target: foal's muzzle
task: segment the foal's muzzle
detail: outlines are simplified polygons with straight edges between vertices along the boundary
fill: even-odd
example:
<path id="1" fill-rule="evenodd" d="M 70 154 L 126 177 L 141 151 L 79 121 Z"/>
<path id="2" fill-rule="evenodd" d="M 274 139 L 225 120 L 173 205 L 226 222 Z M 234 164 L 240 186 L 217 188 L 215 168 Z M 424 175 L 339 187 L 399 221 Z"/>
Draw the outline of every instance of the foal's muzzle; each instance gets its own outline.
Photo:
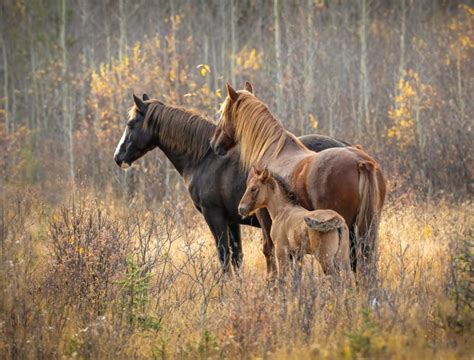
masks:
<path id="1" fill-rule="evenodd" d="M 244 218 L 248 216 L 248 211 L 247 207 L 243 206 L 239 206 L 238 211 L 239 215 L 243 217 Z"/>

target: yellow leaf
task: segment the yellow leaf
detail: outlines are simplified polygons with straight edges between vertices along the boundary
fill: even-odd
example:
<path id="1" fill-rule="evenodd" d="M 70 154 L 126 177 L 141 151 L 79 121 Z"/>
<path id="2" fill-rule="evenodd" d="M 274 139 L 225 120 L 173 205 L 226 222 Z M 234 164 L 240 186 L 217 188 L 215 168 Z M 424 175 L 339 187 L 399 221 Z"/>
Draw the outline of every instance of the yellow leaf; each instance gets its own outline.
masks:
<path id="1" fill-rule="evenodd" d="M 424 232 L 425 238 L 429 238 L 431 235 L 431 227 L 428 225 L 427 225 L 424 230 Z"/>
<path id="2" fill-rule="evenodd" d="M 195 68 L 200 69 L 200 74 L 204 77 L 209 73 L 211 72 L 209 65 L 205 64 L 200 64 Z"/>
<path id="3" fill-rule="evenodd" d="M 318 121 L 315 116 L 311 113 L 309 115 L 309 119 L 313 128 L 316 129 L 318 128 Z"/>

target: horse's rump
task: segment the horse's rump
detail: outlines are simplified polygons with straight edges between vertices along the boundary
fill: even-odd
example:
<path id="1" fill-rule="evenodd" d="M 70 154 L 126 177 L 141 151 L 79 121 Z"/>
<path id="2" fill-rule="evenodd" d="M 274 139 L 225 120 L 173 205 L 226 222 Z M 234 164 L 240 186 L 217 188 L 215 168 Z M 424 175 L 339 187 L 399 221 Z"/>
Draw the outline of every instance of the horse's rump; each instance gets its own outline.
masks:
<path id="1" fill-rule="evenodd" d="M 359 199 L 359 179 L 358 164 L 359 158 L 356 154 L 343 148 L 335 148 L 312 154 L 300 162 L 296 167 L 291 180 L 291 187 L 301 204 L 309 210 L 328 209 L 335 211 L 342 216 L 348 225 L 351 225 L 355 220 Z"/>

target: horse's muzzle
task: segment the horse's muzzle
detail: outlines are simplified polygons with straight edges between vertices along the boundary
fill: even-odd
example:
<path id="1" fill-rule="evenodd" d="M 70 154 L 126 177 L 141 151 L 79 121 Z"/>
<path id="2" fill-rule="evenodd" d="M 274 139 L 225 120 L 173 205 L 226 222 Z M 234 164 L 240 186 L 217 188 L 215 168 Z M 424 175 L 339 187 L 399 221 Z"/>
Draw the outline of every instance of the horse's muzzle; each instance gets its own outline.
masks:
<path id="1" fill-rule="evenodd" d="M 116 164 L 118 167 L 122 167 L 123 160 L 119 158 L 119 156 L 118 155 L 114 155 L 114 160 Z"/>
<path id="2" fill-rule="evenodd" d="M 114 160 L 116 164 L 116 165 L 122 169 L 128 169 L 130 166 L 130 164 L 126 162 L 117 155 L 114 156 Z"/>

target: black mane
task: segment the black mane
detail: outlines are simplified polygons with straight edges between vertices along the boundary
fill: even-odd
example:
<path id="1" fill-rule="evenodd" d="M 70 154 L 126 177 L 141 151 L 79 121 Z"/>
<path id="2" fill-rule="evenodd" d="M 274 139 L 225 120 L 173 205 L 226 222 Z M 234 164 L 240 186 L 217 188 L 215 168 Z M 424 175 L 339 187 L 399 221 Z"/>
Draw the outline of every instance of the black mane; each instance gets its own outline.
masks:
<path id="1" fill-rule="evenodd" d="M 290 204 L 297 206 L 301 206 L 301 205 L 295 193 L 290 190 L 288 185 L 285 183 L 281 177 L 275 174 L 271 174 L 271 176 L 275 181 L 276 183 L 280 188 Z"/>

